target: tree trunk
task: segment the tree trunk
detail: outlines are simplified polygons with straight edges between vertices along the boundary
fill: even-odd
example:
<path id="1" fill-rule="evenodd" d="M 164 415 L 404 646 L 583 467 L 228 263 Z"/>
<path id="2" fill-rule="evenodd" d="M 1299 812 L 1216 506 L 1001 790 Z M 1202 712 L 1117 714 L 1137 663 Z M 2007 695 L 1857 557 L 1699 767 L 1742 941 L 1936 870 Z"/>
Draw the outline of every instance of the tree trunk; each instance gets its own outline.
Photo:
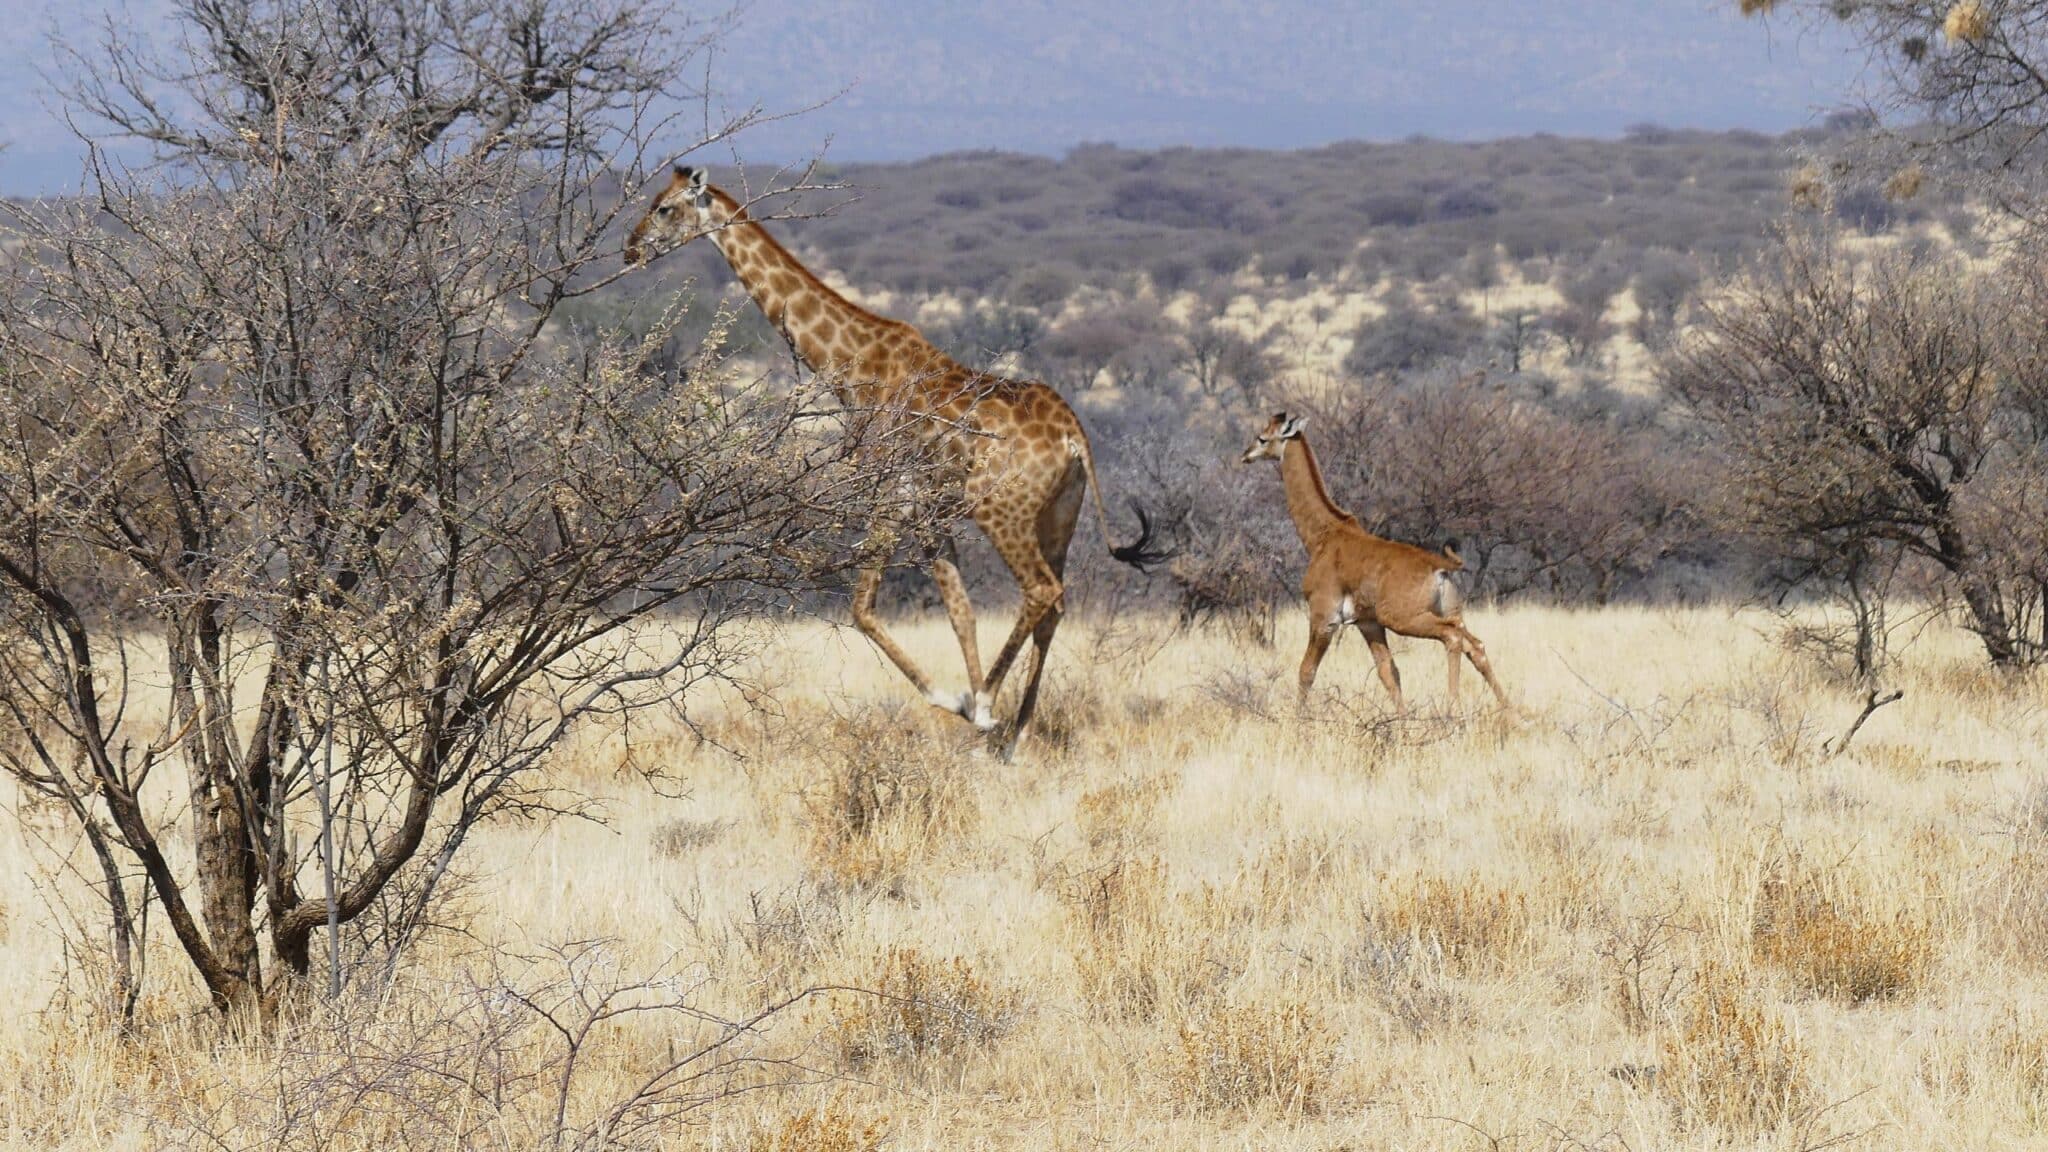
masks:
<path id="1" fill-rule="evenodd" d="M 1965 573 L 1960 578 L 1962 596 L 1971 616 L 1971 629 L 1980 636 L 1992 665 L 2002 669 L 2018 667 L 2023 661 L 2004 607 L 1987 580 L 1977 573 Z"/>
<path id="2" fill-rule="evenodd" d="M 214 964 L 223 980 L 214 986 L 216 1005 L 231 1016 L 257 1008 L 262 979 L 258 941 L 254 922 L 256 883 L 248 830 L 229 750 L 219 737 L 225 718 L 213 714 L 219 703 L 197 673 L 196 637 L 182 627 L 171 636 L 172 706 L 186 732 L 183 742 L 189 781 L 195 872 L 201 914 Z"/>

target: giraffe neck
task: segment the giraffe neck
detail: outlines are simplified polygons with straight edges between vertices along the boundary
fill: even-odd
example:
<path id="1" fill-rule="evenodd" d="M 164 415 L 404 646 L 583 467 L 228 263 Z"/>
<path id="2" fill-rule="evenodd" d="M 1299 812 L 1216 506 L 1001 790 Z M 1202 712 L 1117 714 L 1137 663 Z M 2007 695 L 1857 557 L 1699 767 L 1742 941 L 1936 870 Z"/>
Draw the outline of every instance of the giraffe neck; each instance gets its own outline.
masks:
<path id="1" fill-rule="evenodd" d="M 1282 454 L 1281 469 L 1289 511 L 1305 548 L 1313 552 L 1317 541 L 1340 523 L 1355 523 L 1355 519 L 1336 505 L 1329 495 L 1320 467 L 1305 436 L 1297 435 L 1287 442 Z"/>
<path id="2" fill-rule="evenodd" d="M 709 234 L 749 294 L 773 325 L 783 333 L 807 368 L 830 381 L 845 401 L 849 392 L 860 396 L 881 383 L 864 353 L 887 322 L 846 299 L 815 276 L 726 193 L 713 190 L 727 223 Z"/>

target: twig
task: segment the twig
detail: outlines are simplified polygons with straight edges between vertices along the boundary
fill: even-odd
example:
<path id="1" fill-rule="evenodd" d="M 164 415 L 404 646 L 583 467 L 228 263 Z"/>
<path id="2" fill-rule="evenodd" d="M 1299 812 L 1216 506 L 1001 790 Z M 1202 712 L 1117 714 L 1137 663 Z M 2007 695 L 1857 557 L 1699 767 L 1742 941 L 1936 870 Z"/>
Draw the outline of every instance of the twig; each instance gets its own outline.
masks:
<path id="1" fill-rule="evenodd" d="M 1839 740 L 1823 742 L 1822 753 L 1831 757 L 1843 753 L 1862 726 L 1879 708 L 1902 699 L 1904 690 L 1895 690 L 1881 694 L 1879 690 L 1873 689 L 1867 693 L 1864 707 Z"/>
<path id="2" fill-rule="evenodd" d="M 1491 1152 L 1506 1152 L 1507 1144 L 1517 1138 L 1515 1134 L 1511 1133 L 1505 1136 L 1496 1136 L 1472 1123 L 1455 1117 L 1444 1115 L 1429 1115 L 1421 1118 L 1425 1120 L 1448 1122 L 1467 1129 L 1487 1141 Z"/>

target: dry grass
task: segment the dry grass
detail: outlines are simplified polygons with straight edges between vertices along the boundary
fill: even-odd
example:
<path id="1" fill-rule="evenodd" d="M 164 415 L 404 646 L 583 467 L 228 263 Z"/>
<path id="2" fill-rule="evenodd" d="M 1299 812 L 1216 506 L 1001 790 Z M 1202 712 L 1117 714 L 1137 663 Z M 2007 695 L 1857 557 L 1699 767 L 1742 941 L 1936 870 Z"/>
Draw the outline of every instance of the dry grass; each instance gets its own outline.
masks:
<path id="1" fill-rule="evenodd" d="M 834 1098 L 822 1107 L 796 1111 L 777 1121 L 757 1122 L 745 1146 L 747 1152 L 876 1152 L 883 1147 L 885 1127 L 880 1121 L 861 1117 L 839 1098 Z"/>
<path id="2" fill-rule="evenodd" d="M 1936 627 L 1902 655 L 1903 701 L 1875 715 L 1845 754 L 1820 753 L 1860 708 L 1859 693 L 1774 642 L 1771 617 L 1714 610 L 1529 611 L 1481 612 L 1475 622 L 1527 716 L 1509 722 L 1468 695 L 1460 717 L 1391 727 L 1363 645 L 1341 642 L 1325 666 L 1326 695 L 1299 714 L 1288 701 L 1302 625 L 1287 616 L 1273 650 L 1211 632 L 1176 637 L 1145 661 L 1093 644 L 1085 612 L 1063 630 L 1047 693 L 1062 732 L 1010 766 L 978 756 L 963 723 L 919 706 L 856 634 L 812 625 L 762 628 L 759 682 L 780 684 L 774 712 L 707 698 L 698 717 L 715 742 L 637 730 L 634 756 L 658 756 L 683 794 L 656 796 L 625 771 L 612 733 L 582 733 L 560 780 L 601 800 L 609 822 L 491 827 L 472 846 L 465 932 L 441 937 L 384 993 L 321 1006 L 265 1042 L 225 1038 L 190 1012 L 201 1000 L 157 937 L 141 1028 L 124 1039 L 97 1013 L 91 940 L 60 948 L 64 927 L 91 914 L 60 819 L 32 812 L 0 829 L 0 1146 L 69 1149 L 186 1147 L 522 1149 L 554 1146 L 562 1038 L 509 993 L 580 1020 L 587 999 L 623 995 L 634 1011 L 593 1027 L 566 1098 L 564 1146 L 846 1151 L 1126 1147 L 1307 1152 L 1409 1148 L 1809 1148 L 1862 1132 L 1863 1148 L 2043 1146 L 2048 1076 L 2048 687 L 1986 672 L 1968 634 Z M 700 1068 L 718 1091 L 650 1128 L 604 1136 L 607 1119 L 641 1082 L 763 1005 L 816 985 L 848 989 L 803 999 Z M 899 635 L 942 681 L 959 676 L 949 629 L 938 619 L 904 624 Z M 1417 711 L 1439 710 L 1442 681 L 1417 678 Z"/>
<path id="3" fill-rule="evenodd" d="M 864 1070 L 881 1059 L 914 1060 L 957 1053 L 965 1049 L 992 1044 L 1010 1030 L 1017 1013 L 1016 997 L 993 984 L 962 957 L 933 961 L 911 946 L 890 949 L 876 974 L 864 983 L 872 991 L 855 995 L 833 1020 L 832 1039 L 841 1061 L 850 1068 Z"/>
<path id="4" fill-rule="evenodd" d="M 1726 965 L 1710 964 L 1699 974 L 1695 988 L 1660 1046 L 1662 1062 L 1657 1077 L 1683 1126 L 1715 1128 L 1734 1136 L 1748 1139 L 1787 1127 L 1808 1114 L 1815 1105 L 1815 1089 L 1807 1069 L 1807 1056 L 1782 1013 L 1764 1001 L 1748 974 Z"/>
<path id="5" fill-rule="evenodd" d="M 1880 911 L 1878 903 L 1859 889 L 1858 883 L 1845 868 L 1817 869 L 1794 852 L 1770 862 L 1757 895 L 1753 935 L 1756 958 L 1786 974 L 1799 989 L 1854 1004 L 1907 993 L 1924 980 L 1935 952 L 1929 923 L 1909 910 Z"/>
<path id="6" fill-rule="evenodd" d="M 1451 969 L 1460 973 L 1507 968 L 1518 959 L 1531 934 L 1531 919 L 1526 895 L 1472 876 L 1407 875 L 1387 882 L 1376 906 L 1375 922 L 1381 936 L 1413 942 Z"/>
<path id="7" fill-rule="evenodd" d="M 1217 1007 L 1179 1026 L 1177 1044 L 1168 1054 L 1167 1073 L 1172 1096 L 1206 1110 L 1248 1110 L 1270 1105 L 1292 1114 L 1312 1113 L 1321 1108 L 1338 1051 L 1335 1037 L 1316 1011 L 1298 1002 Z"/>

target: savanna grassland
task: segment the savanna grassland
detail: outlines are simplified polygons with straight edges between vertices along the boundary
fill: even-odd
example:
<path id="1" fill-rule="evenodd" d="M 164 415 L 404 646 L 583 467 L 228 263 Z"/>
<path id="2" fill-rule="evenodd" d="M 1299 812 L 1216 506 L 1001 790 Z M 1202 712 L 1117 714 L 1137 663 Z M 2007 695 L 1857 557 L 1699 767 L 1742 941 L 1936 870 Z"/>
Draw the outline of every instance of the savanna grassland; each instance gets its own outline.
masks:
<path id="1" fill-rule="evenodd" d="M 2042 789 L 2048 686 L 1989 671 L 1971 635 L 1936 624 L 1905 649 L 1892 683 L 1906 693 L 1838 747 L 1864 695 L 1776 641 L 1780 621 L 1754 610 L 1516 607 L 1471 615 L 1523 714 L 1485 710 L 1470 675 L 1462 711 L 1447 716 L 1437 647 L 1396 640 L 1416 715 L 1393 721 L 1358 639 L 1341 640 L 1308 707 L 1292 700 L 1301 623 L 1288 617 L 1270 650 L 1220 630 L 1178 634 L 1157 620 L 1071 622 L 1054 654 L 1040 734 L 1011 765 L 979 756 L 963 724 L 917 704 L 858 634 L 817 624 L 763 625 L 749 693 L 693 701 L 691 717 L 581 733 L 552 775 L 594 818 L 488 825 L 465 855 L 441 924 L 384 982 L 356 972 L 351 992 L 289 1014 L 269 1036 L 223 1033 L 167 953 L 127 1038 L 91 1008 L 92 956 L 60 947 L 67 916 L 85 914 L 65 823 L 34 816 L 0 825 L 0 1141 L 32 1148 L 508 1148 L 597 1146 L 605 1121 L 661 1123 L 673 1148 L 809 1149 L 1984 1148 L 2037 1146 L 2048 1089 L 2048 790 Z M 622 1108 L 656 1071 L 679 1063 L 702 1093 L 658 1117 Z M 910 647 L 948 682 L 959 675 L 942 620 L 903 624 Z M 738 1035 L 720 1026 L 811 988 L 822 989 Z"/>

